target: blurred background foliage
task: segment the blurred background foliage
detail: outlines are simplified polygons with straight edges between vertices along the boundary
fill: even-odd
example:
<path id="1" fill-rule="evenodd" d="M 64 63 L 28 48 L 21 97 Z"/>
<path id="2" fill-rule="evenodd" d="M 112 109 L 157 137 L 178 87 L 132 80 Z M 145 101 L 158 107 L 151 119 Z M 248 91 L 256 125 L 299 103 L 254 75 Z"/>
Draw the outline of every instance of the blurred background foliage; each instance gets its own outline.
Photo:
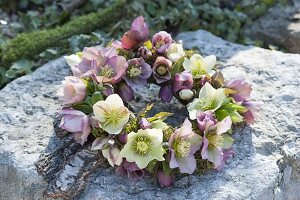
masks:
<path id="1" fill-rule="evenodd" d="M 119 22 L 112 24 L 108 24 L 99 30 L 96 29 L 92 32 L 88 34 L 76 34 L 70 37 L 65 41 L 58 45 L 49 47 L 38 54 L 33 55 L 29 57 L 21 57 L 8 63 L 0 62 L 0 88 L 13 79 L 20 76 L 31 72 L 39 66 L 48 61 L 67 53 L 74 53 L 82 50 L 83 47 L 103 44 L 114 38 L 119 38 L 124 32 L 130 28 L 131 21 L 137 16 L 143 15 L 149 25 L 152 35 L 155 31 L 164 30 L 171 32 L 174 37 L 178 32 L 190 30 L 205 29 L 227 40 L 240 43 L 261 46 L 263 42 L 257 41 L 253 41 L 243 36 L 242 28 L 266 12 L 268 8 L 277 3 L 287 4 L 289 0 L 180 0 L 135 0 L 128 0 L 126 4 L 122 10 L 125 16 L 115 21 Z M 100 12 L 105 8 L 109 7 L 117 0 L 0 0 L 0 35 L 1 57 L 5 54 L 5 46 L 9 44 L 18 34 L 23 33 L 51 29 L 62 26 L 71 20 L 75 20 L 80 16 L 93 12 Z"/>

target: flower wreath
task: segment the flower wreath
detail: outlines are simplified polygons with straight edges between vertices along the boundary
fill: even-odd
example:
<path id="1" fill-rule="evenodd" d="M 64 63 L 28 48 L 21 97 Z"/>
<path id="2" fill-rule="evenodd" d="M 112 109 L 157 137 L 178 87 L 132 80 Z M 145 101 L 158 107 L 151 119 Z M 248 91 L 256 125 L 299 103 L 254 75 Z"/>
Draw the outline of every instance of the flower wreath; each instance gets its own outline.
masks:
<path id="1" fill-rule="evenodd" d="M 170 186 L 174 181 L 175 174 L 179 172 L 188 174 L 209 169 L 221 169 L 227 159 L 234 155 L 231 147 L 234 141 L 231 135 L 231 125 L 245 121 L 251 124 L 254 122 L 254 116 L 259 109 L 258 103 L 250 100 L 251 87 L 242 77 L 229 81 L 224 81 L 223 74 L 216 68 L 216 57 L 212 55 L 203 57 L 195 51 L 184 50 L 181 43 L 176 43 L 166 31 L 160 31 L 153 36 L 152 41 L 148 40 L 149 31 L 142 15 L 134 20 L 130 30 L 124 34 L 121 41 L 112 41 L 104 48 L 91 47 L 85 48 L 82 52 L 65 57 L 74 75 L 65 77 L 58 93 L 65 106 L 60 111 L 62 118 L 60 127 L 74 134 L 75 140 L 82 145 L 89 139 L 93 139 L 91 150 L 100 150 L 111 166 L 118 166 L 115 171 L 120 174 L 126 174 L 130 178 L 136 180 L 142 178 L 147 172 L 153 175 L 161 186 Z M 169 102 L 174 97 L 187 107 L 189 115 L 180 127 L 173 127 L 164 122 L 171 113 L 161 112 L 151 117 L 146 115 L 153 105 L 151 104 L 138 113 L 134 113 L 125 106 L 130 101 L 134 99 L 134 89 L 141 88 L 149 83 L 153 83 L 160 86 L 159 96 L 163 102 Z"/>

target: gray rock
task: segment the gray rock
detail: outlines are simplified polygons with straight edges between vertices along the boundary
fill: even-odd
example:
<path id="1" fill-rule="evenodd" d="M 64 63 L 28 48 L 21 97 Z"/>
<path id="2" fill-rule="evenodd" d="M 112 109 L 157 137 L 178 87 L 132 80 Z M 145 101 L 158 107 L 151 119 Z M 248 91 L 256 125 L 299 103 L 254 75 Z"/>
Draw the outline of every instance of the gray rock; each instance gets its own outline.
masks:
<path id="1" fill-rule="evenodd" d="M 60 106 L 55 93 L 63 77 L 70 73 L 68 68 L 62 58 L 44 65 L 32 74 L 18 79 L 6 86 L 0 93 L 0 106 L 1 110 L 0 119 L 0 199 L 44 199 L 43 194 L 45 190 L 53 197 L 59 197 L 72 198 L 71 194 L 65 193 L 79 191 L 87 187 L 76 199 L 86 200 L 101 199 L 257 199 L 300 199 L 300 174 L 299 170 L 300 160 L 300 147 L 299 143 L 300 131 L 300 92 L 299 87 L 300 55 L 289 54 L 252 47 L 248 47 L 227 42 L 205 31 L 201 31 L 182 33 L 177 38 L 183 40 L 186 48 L 197 48 L 204 54 L 215 54 L 224 66 L 223 70 L 226 78 L 231 78 L 239 74 L 244 74 L 253 86 L 253 98 L 264 102 L 263 109 L 255 125 L 242 127 L 235 130 L 235 141 L 234 148 L 237 153 L 236 157 L 229 160 L 224 170 L 218 173 L 213 171 L 201 175 L 197 175 L 179 177 L 173 188 L 162 189 L 155 186 L 149 177 L 139 182 L 133 182 L 124 177 L 116 175 L 113 170 L 101 162 L 93 152 L 75 145 L 70 137 L 58 138 L 53 132 L 59 132 L 54 126 L 57 122 L 56 113 Z M 135 106 L 141 106 L 141 102 L 149 101 L 145 95 L 140 95 L 141 100 Z M 43 176 L 46 181 L 36 171 L 35 163 Z M 90 175 L 85 173 L 87 169 L 95 171 Z M 153 92 L 157 94 L 157 88 L 152 87 Z M 180 110 L 176 115 L 182 115 Z M 50 162 L 45 163 L 43 159 Z"/>
<path id="2" fill-rule="evenodd" d="M 300 53 L 300 0 L 292 0 L 289 5 L 285 6 L 279 4 L 274 7 L 269 9 L 268 12 L 258 19 L 244 28 L 245 35 L 253 39 L 257 39 L 265 42 L 271 44 L 281 47 L 285 49 L 289 52 L 296 53 Z"/>

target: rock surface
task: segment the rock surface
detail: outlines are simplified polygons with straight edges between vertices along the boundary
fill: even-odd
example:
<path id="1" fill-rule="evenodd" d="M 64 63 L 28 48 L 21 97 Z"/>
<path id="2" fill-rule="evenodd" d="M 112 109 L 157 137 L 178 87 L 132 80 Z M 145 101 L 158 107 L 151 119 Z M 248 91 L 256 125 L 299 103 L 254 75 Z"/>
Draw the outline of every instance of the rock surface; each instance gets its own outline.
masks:
<path id="1" fill-rule="evenodd" d="M 291 0 L 289 5 L 285 6 L 279 4 L 274 7 L 270 8 L 267 13 L 255 21 L 244 28 L 245 35 L 253 39 L 257 39 L 267 43 L 275 45 L 285 49 L 289 52 L 296 53 L 300 53 L 300 0 Z"/>
<path id="2" fill-rule="evenodd" d="M 0 91 L 0 106 L 1 110 L 0 119 L 0 200 L 15 199 L 44 199 L 43 193 L 46 189 L 48 196 L 70 198 L 75 194 L 67 193 L 79 191 L 87 186 L 84 192 L 75 198 L 82 200 L 115 199 L 257 199 L 295 200 L 300 198 L 300 108 L 300 82 L 299 78 L 300 68 L 300 55 L 289 54 L 252 47 L 248 47 L 227 42 L 205 31 L 200 31 L 181 33 L 177 38 L 183 40 L 186 48 L 197 48 L 204 54 L 215 54 L 224 66 L 223 70 L 226 78 L 231 78 L 239 74 L 244 74 L 253 86 L 253 98 L 264 102 L 263 110 L 255 125 L 241 128 L 236 130 L 234 148 L 238 155 L 229 161 L 222 173 L 211 172 L 198 176 L 186 176 L 178 179 L 173 188 L 164 189 L 158 188 L 149 178 L 139 182 L 132 182 L 126 178 L 116 175 L 112 169 L 106 167 L 96 153 L 81 148 L 72 142 L 71 137 L 64 137 L 60 140 L 54 133 L 60 130 L 54 129 L 56 122 L 56 113 L 61 105 L 55 96 L 58 84 L 70 72 L 63 59 L 53 61 L 40 68 L 32 74 L 15 80 Z M 148 95 L 142 95 L 140 102 L 149 101 Z M 36 172 L 35 162 L 46 181 Z M 96 169 L 90 176 L 86 171 Z M 169 111 L 173 106 L 166 107 L 159 105 Z"/>

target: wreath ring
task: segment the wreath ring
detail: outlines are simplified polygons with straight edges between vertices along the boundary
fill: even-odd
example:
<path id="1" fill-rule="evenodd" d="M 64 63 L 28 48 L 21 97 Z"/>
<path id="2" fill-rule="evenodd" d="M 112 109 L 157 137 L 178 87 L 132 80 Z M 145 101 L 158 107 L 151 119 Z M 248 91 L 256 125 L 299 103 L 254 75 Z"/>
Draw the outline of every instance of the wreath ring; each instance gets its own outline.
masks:
<path id="1" fill-rule="evenodd" d="M 235 154 L 231 148 L 234 141 L 231 136 L 232 124 L 240 123 L 245 121 L 251 124 L 254 122 L 254 116 L 259 109 L 259 103 L 254 101 L 250 100 L 251 87 L 242 76 L 230 81 L 225 81 L 222 73 L 218 69 L 215 55 L 203 57 L 196 51 L 184 49 L 181 43 L 175 42 L 167 32 L 163 31 L 154 34 L 151 41 L 147 39 L 149 35 L 148 25 L 144 22 L 144 18 L 140 16 L 134 20 L 130 30 L 125 33 L 120 41 L 112 41 L 105 47 L 86 47 L 82 52 L 65 57 L 68 64 L 73 72 L 73 76 L 67 76 L 63 82 L 58 94 L 64 105 L 60 112 L 62 119 L 60 127 L 74 134 L 74 140 L 83 145 L 88 140 L 93 140 L 91 150 L 101 151 L 111 166 L 118 166 L 115 172 L 126 175 L 133 180 L 142 178 L 147 172 L 156 177 L 160 186 L 167 187 L 173 184 L 176 173 L 192 173 L 210 169 L 221 170 L 227 159 Z M 154 104 L 148 104 L 144 109 L 137 113 L 130 111 L 127 103 L 133 100 L 135 89 L 143 87 L 150 83 L 160 86 L 159 97 L 163 102 L 170 102 L 173 97 L 177 98 L 182 104 L 186 105 L 189 115 L 180 127 L 173 127 L 165 122 L 166 118 L 173 114 L 168 112 L 161 112 L 149 117 L 148 113 Z"/>

